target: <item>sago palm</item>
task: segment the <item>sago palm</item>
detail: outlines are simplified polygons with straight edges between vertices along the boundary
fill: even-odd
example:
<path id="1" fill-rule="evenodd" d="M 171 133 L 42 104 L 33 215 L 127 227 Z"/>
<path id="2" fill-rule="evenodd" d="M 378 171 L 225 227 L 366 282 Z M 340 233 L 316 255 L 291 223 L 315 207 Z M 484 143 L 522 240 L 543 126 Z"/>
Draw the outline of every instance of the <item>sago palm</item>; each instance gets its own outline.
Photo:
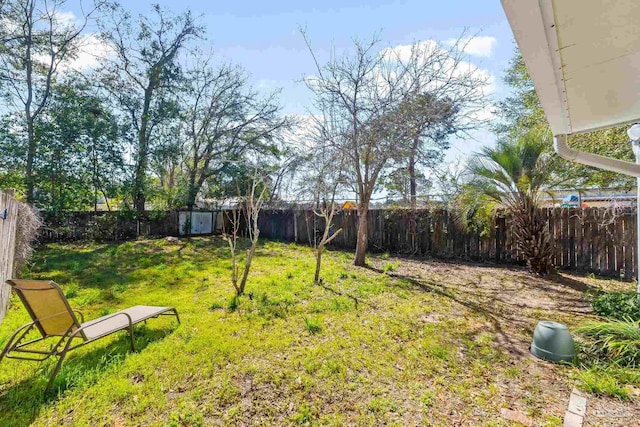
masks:
<path id="1" fill-rule="evenodd" d="M 513 234 L 516 247 L 523 256 L 531 272 L 538 274 L 548 274 L 551 270 L 552 247 L 546 222 L 537 208 L 540 195 L 556 184 L 554 177 L 559 163 L 555 155 L 549 152 L 550 142 L 547 137 L 533 132 L 513 141 L 499 141 L 495 147 L 485 147 L 471 159 L 468 165 L 471 179 L 465 187 L 460 204 L 467 218 L 480 210 L 493 212 L 501 207 L 511 214 L 513 221 Z"/>

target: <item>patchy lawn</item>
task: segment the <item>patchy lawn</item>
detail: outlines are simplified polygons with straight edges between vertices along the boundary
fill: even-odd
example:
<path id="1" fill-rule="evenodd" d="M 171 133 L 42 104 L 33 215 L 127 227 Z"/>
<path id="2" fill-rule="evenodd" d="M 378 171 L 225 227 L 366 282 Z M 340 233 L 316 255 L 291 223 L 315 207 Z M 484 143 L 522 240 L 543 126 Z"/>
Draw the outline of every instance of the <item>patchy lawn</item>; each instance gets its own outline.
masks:
<path id="1" fill-rule="evenodd" d="M 527 353 L 533 329 L 539 319 L 561 320 L 572 327 L 590 314 L 587 291 L 603 287 L 631 288 L 627 284 L 565 275 L 553 281 L 534 278 L 518 269 L 380 257 L 373 257 L 371 269 L 352 267 L 350 253 L 328 252 L 323 267 L 326 288 L 312 285 L 314 261 L 310 248 L 264 241 L 257 253 L 245 296 L 235 304 L 229 279 L 230 265 L 226 244 L 217 238 L 196 238 L 175 243 L 155 239 L 112 245 L 51 245 L 40 250 L 28 277 L 53 279 L 62 285 L 72 305 L 91 319 L 136 304 L 176 306 L 183 322 L 179 327 L 171 318 L 155 319 L 136 329 L 137 353 L 130 354 L 124 331 L 70 353 L 56 382 L 56 394 L 42 396 L 52 365 L 6 360 L 0 365 L 0 425 L 92 425 L 123 426 L 154 425 L 180 426 L 239 425 L 511 425 L 501 417 L 501 408 L 517 410 L 539 425 L 561 425 L 570 392 L 580 370 L 537 361 Z M 633 425 L 640 413 L 637 388 L 626 386 L 631 402 L 602 397 L 590 397 L 590 425 Z M 16 298 L 0 329 L 0 343 L 16 328 L 28 320 L 28 315 Z"/>

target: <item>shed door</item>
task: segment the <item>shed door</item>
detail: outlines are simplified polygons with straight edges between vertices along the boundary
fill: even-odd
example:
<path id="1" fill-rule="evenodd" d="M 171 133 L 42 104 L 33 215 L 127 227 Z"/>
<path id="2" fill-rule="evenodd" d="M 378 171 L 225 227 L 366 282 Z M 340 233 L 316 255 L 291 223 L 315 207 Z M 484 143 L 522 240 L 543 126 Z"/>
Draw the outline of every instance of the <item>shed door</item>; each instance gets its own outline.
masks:
<path id="1" fill-rule="evenodd" d="M 208 234 L 212 233 L 212 222 L 213 213 L 211 212 L 201 212 L 200 223 L 200 234 Z"/>
<path id="2" fill-rule="evenodd" d="M 201 221 L 202 213 L 200 212 L 192 212 L 192 216 L 191 231 L 192 234 L 200 234 L 201 232 Z"/>

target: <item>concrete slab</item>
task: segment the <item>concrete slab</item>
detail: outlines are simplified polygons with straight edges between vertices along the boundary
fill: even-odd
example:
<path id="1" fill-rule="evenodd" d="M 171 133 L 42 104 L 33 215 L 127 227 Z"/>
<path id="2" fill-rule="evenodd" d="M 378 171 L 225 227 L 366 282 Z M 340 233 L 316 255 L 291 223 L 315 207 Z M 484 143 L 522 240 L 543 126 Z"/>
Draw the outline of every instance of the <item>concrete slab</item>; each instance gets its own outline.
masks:
<path id="1" fill-rule="evenodd" d="M 583 417 L 586 415 L 586 410 L 587 400 L 586 398 L 573 393 L 572 392 L 570 399 L 567 411 Z"/>
<path id="2" fill-rule="evenodd" d="M 565 415 L 564 420 L 563 427 L 582 427 L 583 425 L 583 420 L 584 420 L 582 416 L 567 411 Z"/>

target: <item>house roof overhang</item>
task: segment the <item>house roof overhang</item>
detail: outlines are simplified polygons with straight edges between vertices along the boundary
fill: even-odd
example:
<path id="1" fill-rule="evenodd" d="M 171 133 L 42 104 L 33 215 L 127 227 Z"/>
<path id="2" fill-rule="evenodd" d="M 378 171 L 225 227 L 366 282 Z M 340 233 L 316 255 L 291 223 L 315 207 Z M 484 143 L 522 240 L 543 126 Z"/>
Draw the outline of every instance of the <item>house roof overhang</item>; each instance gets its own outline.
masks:
<path id="1" fill-rule="evenodd" d="M 564 135 L 583 132 L 640 121 L 640 0 L 603 0 L 595 1 L 573 0 L 502 0 L 502 4 L 554 135 Z"/>

